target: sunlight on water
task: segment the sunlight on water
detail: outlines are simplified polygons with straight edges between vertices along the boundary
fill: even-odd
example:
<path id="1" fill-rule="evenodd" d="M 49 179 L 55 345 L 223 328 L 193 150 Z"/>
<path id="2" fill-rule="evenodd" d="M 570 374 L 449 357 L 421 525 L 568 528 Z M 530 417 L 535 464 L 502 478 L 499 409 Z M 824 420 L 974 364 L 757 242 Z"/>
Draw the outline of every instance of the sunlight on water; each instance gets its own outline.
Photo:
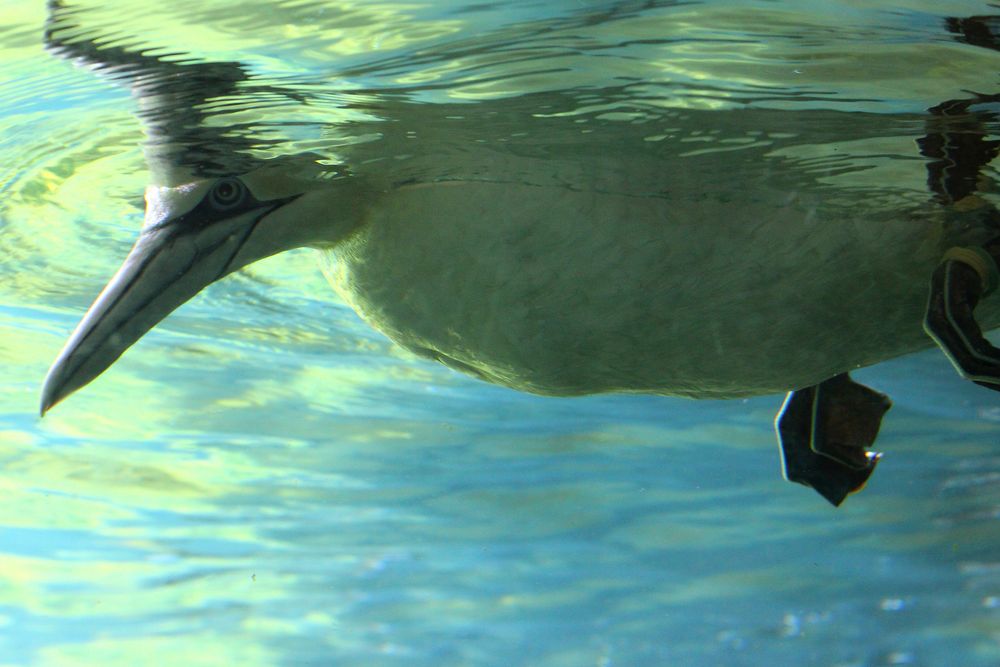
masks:
<path id="1" fill-rule="evenodd" d="M 46 4 L 0 0 L 0 53 L 8 73 L 0 81 L 0 362 L 0 667 L 119 665 L 542 665 L 554 667 L 664 665 L 990 666 L 1000 664 L 1000 410 L 995 395 L 960 379 L 936 349 L 861 370 L 855 377 L 894 399 L 877 444 L 886 457 L 866 489 L 835 511 L 809 490 L 782 481 L 773 428 L 780 395 L 717 403 L 628 394 L 546 399 L 483 383 L 406 352 L 370 328 L 331 290 L 313 250 L 284 252 L 210 286 L 147 335 L 107 372 L 40 419 L 37 404 L 47 367 L 135 240 L 147 181 L 166 182 L 177 145 L 146 147 L 137 101 L 114 68 L 76 67 L 44 50 Z M 729 190 L 754 193 L 750 206 L 769 206 L 770 186 L 831 206 L 883 213 L 865 221 L 897 230 L 913 224 L 918 249 L 936 240 L 926 162 L 915 142 L 927 132 L 927 109 L 944 101 L 1000 92 L 1000 54 L 948 31 L 946 19 L 998 14 L 995 5 L 974 0 L 877 2 L 379 2 L 88 2 L 70 2 L 74 38 L 156 56 L 171 64 L 230 63 L 231 90 L 192 109 L 253 159 L 307 154 L 331 169 L 347 158 L 356 173 L 449 179 L 456 154 L 474 176 L 528 155 L 550 159 L 551 170 L 523 177 L 531 185 L 618 187 L 576 151 L 579 138 L 605 146 L 646 144 L 649 169 L 627 185 L 639 192 L 661 192 L 663 154 L 677 164 L 678 199 Z M 997 205 L 996 165 L 980 172 L 980 197 Z M 982 118 L 990 141 L 1000 134 L 994 105 Z"/>

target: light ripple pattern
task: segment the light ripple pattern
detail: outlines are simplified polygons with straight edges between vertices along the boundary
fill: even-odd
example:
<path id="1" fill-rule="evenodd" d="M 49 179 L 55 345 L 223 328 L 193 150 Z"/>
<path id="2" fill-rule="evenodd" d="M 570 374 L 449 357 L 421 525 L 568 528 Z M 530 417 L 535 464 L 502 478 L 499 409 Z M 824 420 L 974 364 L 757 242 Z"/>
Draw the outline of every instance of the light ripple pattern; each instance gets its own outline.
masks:
<path id="1" fill-rule="evenodd" d="M 286 252 L 215 284 L 164 322 L 95 383 L 41 420 L 36 416 L 40 382 L 67 334 L 126 252 L 141 221 L 147 174 L 136 102 L 109 71 L 98 77 L 44 51 L 45 3 L 0 0 L 0 365 L 0 667 L 360 666 L 761 666 L 1000 665 L 1000 411 L 995 396 L 959 379 L 939 352 L 923 352 L 858 372 L 855 377 L 892 395 L 896 405 L 879 438 L 887 459 L 867 489 L 837 511 L 780 478 L 771 424 L 780 396 L 712 403 L 625 395 L 564 399 L 530 396 L 478 382 L 401 350 L 362 323 L 330 290 L 311 251 Z M 473 2 L 324 1 L 82 2 L 72 4 L 78 34 L 178 62 L 240 62 L 258 88 L 209 102 L 215 124 L 240 128 L 257 159 L 309 151 L 332 165 L 359 144 L 375 154 L 387 134 L 351 134 L 401 99 L 473 117 L 476 102 L 552 98 L 539 112 L 591 123 L 649 124 L 648 142 L 677 141 L 681 160 L 755 152 L 794 163 L 821 183 L 892 205 L 926 197 L 925 163 L 914 149 L 926 108 L 969 91 L 999 92 L 1000 54 L 954 38 L 946 19 L 997 13 L 995 5 L 974 0 L 641 2 L 628 0 Z M 818 113 L 822 127 L 691 129 L 690 117 L 735 109 Z M 545 178 L 570 182 L 588 166 L 563 163 Z M 996 166 L 984 170 L 985 196 L 996 199 Z M 851 122 L 862 115 L 882 118 L 876 129 Z M 733 188 L 723 172 L 705 187 Z M 490 140 L 509 131 L 497 117 Z M 412 157 L 415 175 L 431 167 Z"/>

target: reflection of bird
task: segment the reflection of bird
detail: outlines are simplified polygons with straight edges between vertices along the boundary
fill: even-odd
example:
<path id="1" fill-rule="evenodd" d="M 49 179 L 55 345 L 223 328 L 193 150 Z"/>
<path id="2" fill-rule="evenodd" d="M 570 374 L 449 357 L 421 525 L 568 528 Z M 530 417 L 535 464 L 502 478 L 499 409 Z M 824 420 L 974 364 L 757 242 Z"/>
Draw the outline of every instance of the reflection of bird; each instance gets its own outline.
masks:
<path id="1" fill-rule="evenodd" d="M 837 176 L 852 166 L 797 157 L 795 148 L 830 141 L 847 114 L 752 111 L 674 113 L 643 126 L 562 112 L 574 109 L 568 96 L 538 96 L 472 105 L 382 104 L 378 120 L 354 129 L 382 137 L 345 148 L 346 168 L 331 174 L 307 159 L 261 161 L 247 157 L 254 138 L 229 127 L 226 136 L 204 124 L 199 104 L 219 90 L 234 95 L 249 78 L 236 63 L 171 63 L 125 50 L 63 40 L 59 3 L 54 3 L 47 38 L 50 49 L 98 65 L 131 81 L 149 130 L 154 167 L 167 177 L 147 190 L 146 224 L 124 264 L 89 310 L 49 373 L 43 392 L 43 411 L 96 377 L 157 322 L 212 282 L 262 257 L 305 245 L 320 248 L 334 261 L 338 289 L 363 317 L 404 347 L 496 384 L 561 396 L 621 390 L 719 398 L 811 388 L 786 404 L 784 440 L 806 443 L 795 466 L 812 469 L 810 483 L 836 504 L 868 478 L 877 457 L 867 452 L 888 403 L 884 397 L 847 380 L 846 371 L 929 345 L 921 329 L 928 279 L 948 245 L 984 241 L 986 230 L 972 224 L 941 226 L 940 217 L 917 190 L 836 188 Z M 715 122 L 744 143 L 738 151 L 696 151 L 683 138 Z M 896 132 L 890 121 L 851 114 L 858 138 Z M 979 315 L 986 324 L 1000 324 L 1000 312 L 994 304 Z M 769 132 L 800 132 L 799 140 L 766 139 Z"/>

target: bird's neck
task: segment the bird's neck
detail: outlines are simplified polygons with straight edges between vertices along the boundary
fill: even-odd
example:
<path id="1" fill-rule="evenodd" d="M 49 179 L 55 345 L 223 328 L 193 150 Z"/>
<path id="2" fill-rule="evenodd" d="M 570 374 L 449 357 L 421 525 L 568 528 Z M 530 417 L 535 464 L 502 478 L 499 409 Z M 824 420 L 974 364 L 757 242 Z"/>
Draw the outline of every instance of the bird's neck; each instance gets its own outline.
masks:
<path id="1" fill-rule="evenodd" d="M 234 266 L 243 266 L 278 253 L 301 247 L 310 247 L 322 249 L 334 248 L 363 225 L 371 203 L 378 196 L 377 192 L 366 187 L 361 182 L 348 179 L 339 179 L 302 193 L 298 198 L 262 217 L 240 251 L 240 257 L 234 262 Z"/>

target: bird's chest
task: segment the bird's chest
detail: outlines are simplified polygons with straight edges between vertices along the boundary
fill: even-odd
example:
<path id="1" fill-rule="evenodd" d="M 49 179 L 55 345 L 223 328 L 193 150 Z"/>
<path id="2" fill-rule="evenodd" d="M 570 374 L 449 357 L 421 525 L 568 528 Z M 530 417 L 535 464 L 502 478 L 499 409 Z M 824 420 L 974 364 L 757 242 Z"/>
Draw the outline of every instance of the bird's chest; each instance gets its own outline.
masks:
<path id="1" fill-rule="evenodd" d="M 541 392 L 574 393 L 611 389 L 613 369 L 595 367 L 614 350 L 624 350 L 626 336 L 638 336 L 651 294 L 664 292 L 669 260 L 661 242 L 664 212 L 662 203 L 650 198 L 581 193 L 565 188 L 466 182 L 412 187 L 398 192 L 374 210 L 363 229 L 337 251 L 336 286 L 365 319 L 405 347 L 499 383 Z"/>
<path id="2" fill-rule="evenodd" d="M 336 250 L 335 285 L 361 316 L 404 347 L 496 383 L 539 393 L 574 394 L 621 390 L 718 397 L 774 392 L 818 382 L 839 372 L 921 347 L 927 342 L 920 328 L 926 278 L 941 252 L 917 224 L 898 217 L 878 222 L 870 213 L 819 209 L 814 201 L 788 205 L 788 197 L 703 198 L 692 201 L 500 183 L 465 182 L 406 187 L 388 194 L 372 210 L 363 228 Z"/>

